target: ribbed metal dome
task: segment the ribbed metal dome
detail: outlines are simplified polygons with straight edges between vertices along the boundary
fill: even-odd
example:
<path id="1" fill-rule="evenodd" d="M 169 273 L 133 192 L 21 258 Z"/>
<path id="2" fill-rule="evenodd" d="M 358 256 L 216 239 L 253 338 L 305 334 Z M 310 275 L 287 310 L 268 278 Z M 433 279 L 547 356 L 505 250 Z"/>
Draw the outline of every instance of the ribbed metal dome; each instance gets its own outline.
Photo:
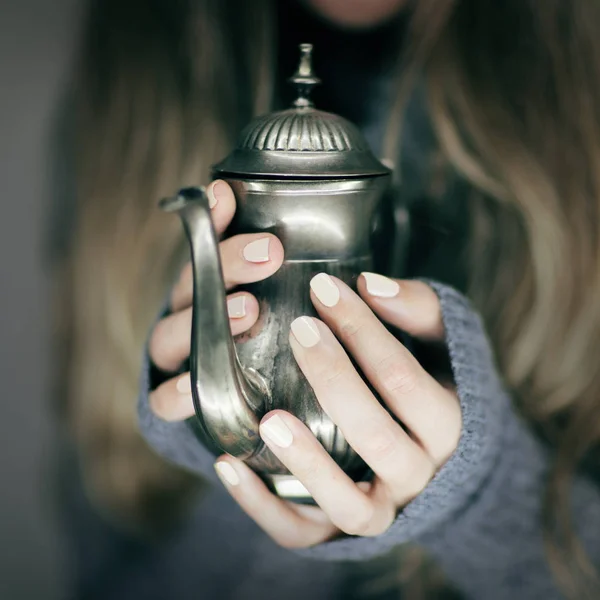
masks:
<path id="1" fill-rule="evenodd" d="M 337 115 L 314 109 L 309 98 L 311 88 L 319 82 L 312 72 L 310 60 L 312 46 L 304 43 L 301 47 L 302 54 L 298 72 L 290 79 L 298 87 L 298 95 L 293 108 L 261 116 L 253 120 L 242 132 L 232 153 L 213 168 L 216 176 L 273 177 L 306 177 L 331 178 L 386 175 L 390 171 L 372 153 L 359 130 L 347 120 Z"/>
<path id="2" fill-rule="evenodd" d="M 260 117 L 249 124 L 241 134 L 237 147 L 241 149 L 295 152 L 301 151 L 318 152 L 331 152 L 364 151 L 368 149 L 359 131 L 349 121 L 333 114 L 308 108 L 306 109 L 290 109 Z"/>

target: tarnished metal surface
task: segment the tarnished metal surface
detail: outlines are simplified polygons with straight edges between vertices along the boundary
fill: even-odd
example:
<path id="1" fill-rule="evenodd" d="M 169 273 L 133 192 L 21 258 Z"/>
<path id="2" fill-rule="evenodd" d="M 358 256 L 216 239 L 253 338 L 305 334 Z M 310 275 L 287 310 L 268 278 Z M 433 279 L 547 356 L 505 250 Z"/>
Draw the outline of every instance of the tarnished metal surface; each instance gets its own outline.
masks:
<path id="1" fill-rule="evenodd" d="M 307 116 L 276 115 L 262 120 L 242 136 L 242 145 L 219 165 L 214 175 L 225 179 L 232 186 L 237 202 L 236 216 L 229 230 L 232 235 L 240 233 L 272 232 L 283 242 L 286 257 L 280 270 L 266 280 L 243 286 L 259 300 L 260 316 L 253 327 L 233 341 L 230 334 L 218 248 L 206 197 L 202 188 L 183 189 L 175 198 L 163 202 L 163 209 L 179 212 L 190 243 L 194 269 L 193 321 L 190 365 L 197 420 L 195 427 L 202 440 L 215 452 L 225 452 L 243 459 L 264 477 L 281 496 L 297 498 L 307 495 L 260 439 L 258 432 L 259 420 L 272 409 L 284 409 L 301 419 L 345 472 L 357 480 L 365 474 L 365 465 L 321 408 L 311 388 L 296 364 L 288 340 L 291 321 L 302 315 L 317 315 L 308 295 L 311 277 L 322 271 L 340 278 L 354 288 L 358 273 L 373 269 L 375 236 L 382 222 L 381 201 L 389 185 L 389 170 L 373 157 L 357 130 L 338 117 L 321 119 L 308 100 L 309 87 L 317 81 L 310 68 L 310 50 L 304 45 L 299 72 L 292 78 L 301 91 L 292 111 L 311 111 L 311 126 L 306 128 Z M 264 168 L 274 155 L 278 155 L 271 177 L 265 177 Z"/>

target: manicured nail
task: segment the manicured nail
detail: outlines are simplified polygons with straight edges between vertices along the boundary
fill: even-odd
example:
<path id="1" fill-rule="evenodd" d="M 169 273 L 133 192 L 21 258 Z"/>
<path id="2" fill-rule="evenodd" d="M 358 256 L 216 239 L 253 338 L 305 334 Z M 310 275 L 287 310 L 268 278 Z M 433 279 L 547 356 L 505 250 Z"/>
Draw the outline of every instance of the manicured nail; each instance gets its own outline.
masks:
<path id="1" fill-rule="evenodd" d="M 237 486 L 240 482 L 239 476 L 235 470 L 228 462 L 224 461 L 217 461 L 214 465 L 217 475 L 226 483 L 232 486 Z"/>
<path id="2" fill-rule="evenodd" d="M 318 343 L 320 339 L 320 335 L 317 327 L 312 318 L 303 316 L 294 320 L 291 325 L 291 329 L 294 336 L 301 345 L 306 348 L 310 348 Z"/>
<path id="3" fill-rule="evenodd" d="M 184 394 L 191 395 L 191 384 L 190 373 L 186 373 L 185 375 L 181 376 L 178 380 L 176 384 L 176 388 L 179 393 Z"/>
<path id="4" fill-rule="evenodd" d="M 257 263 L 267 262 L 269 259 L 269 248 L 270 238 L 263 238 L 249 243 L 243 250 L 243 255 L 246 260 L 250 262 Z"/>
<path id="5" fill-rule="evenodd" d="M 293 441 L 293 434 L 282 419 L 278 415 L 274 415 L 260 425 L 261 434 L 265 436 L 276 445 L 283 448 L 289 447 Z"/>
<path id="6" fill-rule="evenodd" d="M 373 296 L 384 298 L 391 298 L 396 296 L 400 290 L 399 284 L 395 281 L 379 274 L 364 272 L 362 274 L 365 279 L 366 287 L 368 293 Z"/>
<path id="7" fill-rule="evenodd" d="M 338 303 L 340 296 L 340 292 L 338 287 L 330 276 L 325 273 L 320 273 L 311 279 L 310 286 L 318 299 L 321 303 L 328 307 L 333 307 Z"/>
<path id="8" fill-rule="evenodd" d="M 227 304 L 228 316 L 231 318 L 238 319 L 244 317 L 246 314 L 245 305 L 246 297 L 242 295 L 227 299 Z"/>
<path id="9" fill-rule="evenodd" d="M 207 188 L 207 194 L 209 202 L 209 206 L 211 209 L 215 207 L 219 200 L 219 199 L 223 197 L 225 190 L 225 184 L 220 181 L 215 182 Z"/>

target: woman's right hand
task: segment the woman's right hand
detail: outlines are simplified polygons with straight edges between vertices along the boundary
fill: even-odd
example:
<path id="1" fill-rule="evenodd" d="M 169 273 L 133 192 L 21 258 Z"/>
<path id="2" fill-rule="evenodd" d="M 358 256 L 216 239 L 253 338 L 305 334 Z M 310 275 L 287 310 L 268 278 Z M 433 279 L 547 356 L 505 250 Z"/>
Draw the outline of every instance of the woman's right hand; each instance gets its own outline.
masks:
<path id="1" fill-rule="evenodd" d="M 157 323 L 151 335 L 149 346 L 150 358 L 161 371 L 176 373 L 190 353 L 193 287 L 191 262 L 184 267 L 179 280 L 172 292 L 170 303 L 171 313 Z M 221 242 L 219 247 L 226 290 L 231 291 L 238 285 L 263 280 L 277 271 L 283 262 L 284 252 L 281 242 L 271 233 L 237 235 Z M 150 396 L 150 405 L 156 415 L 167 421 L 175 421 L 187 419 L 195 413 L 191 393 L 190 373 L 188 372 L 163 382 Z M 233 217 L 236 207 L 234 194 L 230 186 L 222 180 L 216 180 L 207 187 L 207 194 L 211 208 L 214 226 L 218 236 L 223 233 Z M 247 330 L 256 322 L 259 312 L 258 301 L 249 292 L 233 292 L 226 296 L 232 334 L 237 335 Z"/>

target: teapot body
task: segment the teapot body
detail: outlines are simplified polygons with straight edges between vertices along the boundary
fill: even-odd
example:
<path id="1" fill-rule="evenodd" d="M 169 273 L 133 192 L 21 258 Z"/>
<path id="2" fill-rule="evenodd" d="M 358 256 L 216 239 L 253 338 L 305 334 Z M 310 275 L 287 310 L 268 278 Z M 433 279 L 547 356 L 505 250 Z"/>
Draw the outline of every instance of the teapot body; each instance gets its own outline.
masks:
<path id="1" fill-rule="evenodd" d="M 265 232 L 274 233 L 282 242 L 285 254 L 283 265 L 274 275 L 266 279 L 243 287 L 258 299 L 260 312 L 259 318 L 250 330 L 235 339 L 237 355 L 242 366 L 259 374 L 267 391 L 263 405 L 256 408 L 260 417 L 271 410 L 280 409 L 290 412 L 304 422 L 342 469 L 356 480 L 364 474 L 365 465 L 348 444 L 339 430 L 322 410 L 310 386 L 295 361 L 288 339 L 291 322 L 300 315 L 317 316 L 309 295 L 309 282 L 314 275 L 324 272 L 339 278 L 354 288 L 358 274 L 373 269 L 373 242 L 389 177 L 379 177 L 324 180 L 287 180 L 225 179 L 234 191 L 237 203 L 236 216 L 231 228 L 231 234 Z M 287 471 L 264 444 L 257 453 L 245 461 L 273 482 L 274 487 L 287 484 Z"/>
<path id="2" fill-rule="evenodd" d="M 384 199 L 392 174 L 374 155 L 359 130 L 343 117 L 315 109 L 309 97 L 311 88 L 320 81 L 311 70 L 311 44 L 302 44 L 298 70 L 289 80 L 297 86 L 298 96 L 292 108 L 255 117 L 241 133 L 232 152 L 213 168 L 214 177 L 225 180 L 235 193 L 237 209 L 229 234 L 269 232 L 281 239 L 285 254 L 284 263 L 276 273 L 265 280 L 245 286 L 259 301 L 260 314 L 254 326 L 234 341 L 231 337 L 217 240 L 209 205 L 204 188 L 185 188 L 160 203 L 164 211 L 179 213 L 190 246 L 194 285 L 190 362 L 191 382 L 196 418 L 191 424 L 202 441 L 216 454 L 226 452 L 250 464 L 283 498 L 311 500 L 308 493 L 260 439 L 260 418 L 273 409 L 286 410 L 304 422 L 341 468 L 356 481 L 366 474 L 366 466 L 321 408 L 293 356 L 288 339 L 291 322 L 300 316 L 317 314 L 310 300 L 309 281 L 320 271 L 338 277 L 353 288 L 360 272 L 373 270 L 376 248 L 380 248 L 386 225 Z"/>

